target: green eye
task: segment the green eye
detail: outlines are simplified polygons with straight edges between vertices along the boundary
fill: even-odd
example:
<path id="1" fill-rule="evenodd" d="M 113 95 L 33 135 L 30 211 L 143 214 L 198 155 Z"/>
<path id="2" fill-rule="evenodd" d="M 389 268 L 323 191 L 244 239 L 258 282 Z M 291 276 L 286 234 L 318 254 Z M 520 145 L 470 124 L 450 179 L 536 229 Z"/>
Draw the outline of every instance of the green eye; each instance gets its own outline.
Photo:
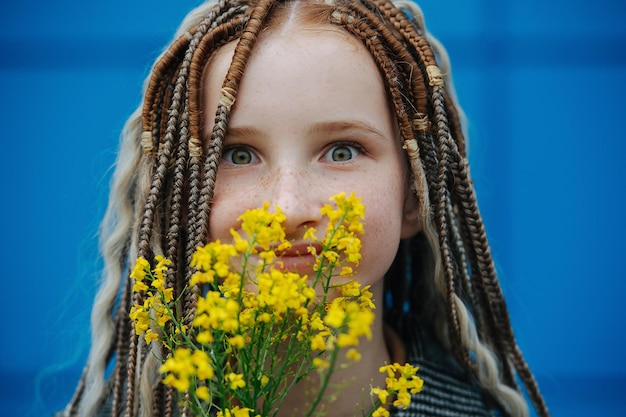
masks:
<path id="1" fill-rule="evenodd" d="M 345 162 L 350 160 L 354 158 L 354 156 L 359 152 L 353 146 L 345 145 L 336 145 L 331 148 L 327 153 L 327 157 L 334 162 Z"/>
<path id="2" fill-rule="evenodd" d="M 223 155 L 223 159 L 228 162 L 235 165 L 245 165 L 254 162 L 255 157 L 251 150 L 245 147 L 235 147 L 225 151 Z"/>

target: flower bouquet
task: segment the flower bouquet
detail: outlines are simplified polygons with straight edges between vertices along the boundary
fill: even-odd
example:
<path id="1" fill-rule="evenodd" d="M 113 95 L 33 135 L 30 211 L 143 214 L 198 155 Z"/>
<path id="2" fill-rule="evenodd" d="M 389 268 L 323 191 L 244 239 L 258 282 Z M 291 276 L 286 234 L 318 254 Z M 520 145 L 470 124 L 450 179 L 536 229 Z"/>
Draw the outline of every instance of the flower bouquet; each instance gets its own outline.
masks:
<path id="1" fill-rule="evenodd" d="M 161 343 L 166 353 L 160 371 L 163 375 L 162 383 L 172 387 L 180 394 L 180 406 L 190 415 L 223 417 L 276 416 L 292 387 L 311 375 L 317 375 L 318 384 L 305 403 L 301 416 L 322 416 L 321 404 L 330 399 L 329 389 L 332 373 L 360 360 L 359 339 L 372 337 L 371 328 L 374 319 L 372 295 L 369 289 L 350 279 L 359 263 L 361 242 L 358 236 L 363 233 L 364 207 L 356 196 L 334 195 L 320 211 L 328 220 L 325 237 L 318 241 L 315 228 L 308 228 L 303 239 L 310 243 L 307 256 L 314 260 L 310 268 L 313 276 L 303 275 L 286 267 L 280 256 L 291 249 L 291 243 L 285 239 L 284 216 L 278 206 L 270 213 L 268 202 L 261 208 L 246 211 L 237 220 L 242 222 L 239 231 L 231 229 L 232 244 L 215 241 L 197 249 L 190 264 L 196 271 L 184 291 L 194 291 L 197 301 L 195 317 L 186 318 L 177 313 L 183 298 L 173 299 L 173 288 L 167 288 L 165 277 L 170 261 L 162 256 L 155 256 L 156 265 L 151 266 L 147 260 L 139 258 L 130 276 L 134 280 L 133 291 L 141 293 L 143 303 L 132 306 L 130 313 L 136 334 L 144 336 L 146 343 Z M 417 368 L 408 365 L 382 364 L 380 371 L 387 374 L 386 388 L 371 387 L 370 404 L 355 411 L 364 416 L 389 416 L 389 405 L 407 407 L 411 394 L 421 391 L 422 380 L 415 375 Z"/>

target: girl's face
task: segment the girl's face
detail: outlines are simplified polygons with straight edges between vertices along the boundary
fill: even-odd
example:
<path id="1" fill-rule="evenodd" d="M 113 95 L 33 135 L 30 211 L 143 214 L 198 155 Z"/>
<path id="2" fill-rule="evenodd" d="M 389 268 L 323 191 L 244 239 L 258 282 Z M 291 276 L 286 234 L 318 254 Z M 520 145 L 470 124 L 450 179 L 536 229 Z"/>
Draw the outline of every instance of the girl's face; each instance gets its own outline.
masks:
<path id="1" fill-rule="evenodd" d="M 373 284 L 380 280 L 394 259 L 401 238 L 415 234 L 418 229 L 416 201 L 407 191 L 407 166 L 394 119 L 389 107 L 381 76 L 368 52 L 348 35 L 330 26 L 268 32 L 259 39 L 247 64 L 230 120 L 221 163 L 219 168 L 210 218 L 210 238 L 231 241 L 230 228 L 238 229 L 237 217 L 246 209 L 260 207 L 268 200 L 271 208 L 278 204 L 287 218 L 285 225 L 287 237 L 293 244 L 293 250 L 281 259 L 287 268 L 303 273 L 309 271 L 312 259 L 306 255 L 306 243 L 301 239 L 307 227 L 315 227 L 320 239 L 327 225 L 319 210 L 333 194 L 354 192 L 365 205 L 364 234 L 362 238 L 362 258 L 355 278 L 364 285 Z M 204 75 L 204 132 L 211 132 L 221 86 L 234 51 L 233 43 L 224 46 L 211 60 Z"/>

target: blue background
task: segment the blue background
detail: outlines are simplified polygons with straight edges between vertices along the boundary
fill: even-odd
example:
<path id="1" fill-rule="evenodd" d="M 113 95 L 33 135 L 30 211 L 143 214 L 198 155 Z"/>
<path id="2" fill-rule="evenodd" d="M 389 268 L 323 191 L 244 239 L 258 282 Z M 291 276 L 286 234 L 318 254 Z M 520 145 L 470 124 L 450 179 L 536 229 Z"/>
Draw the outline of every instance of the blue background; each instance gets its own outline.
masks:
<path id="1" fill-rule="evenodd" d="M 441 39 L 450 51 L 459 98 L 470 119 L 472 172 L 519 342 L 555 416 L 626 416 L 626 320 L 623 313 L 625 208 L 624 183 L 626 68 L 626 4 L 620 1 L 542 0 L 424 0 L 422 4 L 430 30 Z M 6 146 L 0 173 L 5 189 L 0 207 L 3 258 L 2 291 L 4 310 L 0 352 L 0 415 L 49 415 L 69 400 L 87 354 L 89 308 L 98 281 L 97 226 L 105 206 L 110 172 L 121 127 L 140 99 L 141 84 L 153 59 L 173 34 L 176 24 L 198 0 L 112 0 L 105 2 L 21 0 L 0 5 L 0 116 L 2 141 Z"/>

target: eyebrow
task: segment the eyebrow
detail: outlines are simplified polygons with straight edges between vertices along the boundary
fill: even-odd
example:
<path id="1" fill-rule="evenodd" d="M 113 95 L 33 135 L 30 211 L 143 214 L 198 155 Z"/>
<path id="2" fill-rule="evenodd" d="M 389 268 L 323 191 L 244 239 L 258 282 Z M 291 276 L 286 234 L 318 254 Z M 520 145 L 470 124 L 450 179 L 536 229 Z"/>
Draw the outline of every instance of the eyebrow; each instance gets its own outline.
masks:
<path id="1" fill-rule="evenodd" d="M 369 132 L 380 137 L 384 138 L 388 137 L 383 132 L 368 122 L 360 120 L 341 120 L 335 121 L 322 122 L 314 124 L 309 130 L 310 133 L 319 134 L 327 134 L 347 131 L 352 130 L 357 130 Z"/>
<path id="2" fill-rule="evenodd" d="M 227 132 L 227 136 L 232 136 L 243 139 L 250 138 L 258 137 L 263 135 L 262 131 L 256 128 L 250 126 L 234 127 L 228 126 Z"/>
<path id="3" fill-rule="evenodd" d="M 309 134 L 329 134 L 343 132 L 352 130 L 368 132 L 382 138 L 388 137 L 380 130 L 368 122 L 360 120 L 339 120 L 337 121 L 329 121 L 314 123 L 308 130 Z M 260 137 L 264 136 L 264 134 L 261 130 L 251 126 L 247 126 L 235 127 L 229 126 L 228 131 L 228 136 L 232 136 L 241 139 Z"/>

